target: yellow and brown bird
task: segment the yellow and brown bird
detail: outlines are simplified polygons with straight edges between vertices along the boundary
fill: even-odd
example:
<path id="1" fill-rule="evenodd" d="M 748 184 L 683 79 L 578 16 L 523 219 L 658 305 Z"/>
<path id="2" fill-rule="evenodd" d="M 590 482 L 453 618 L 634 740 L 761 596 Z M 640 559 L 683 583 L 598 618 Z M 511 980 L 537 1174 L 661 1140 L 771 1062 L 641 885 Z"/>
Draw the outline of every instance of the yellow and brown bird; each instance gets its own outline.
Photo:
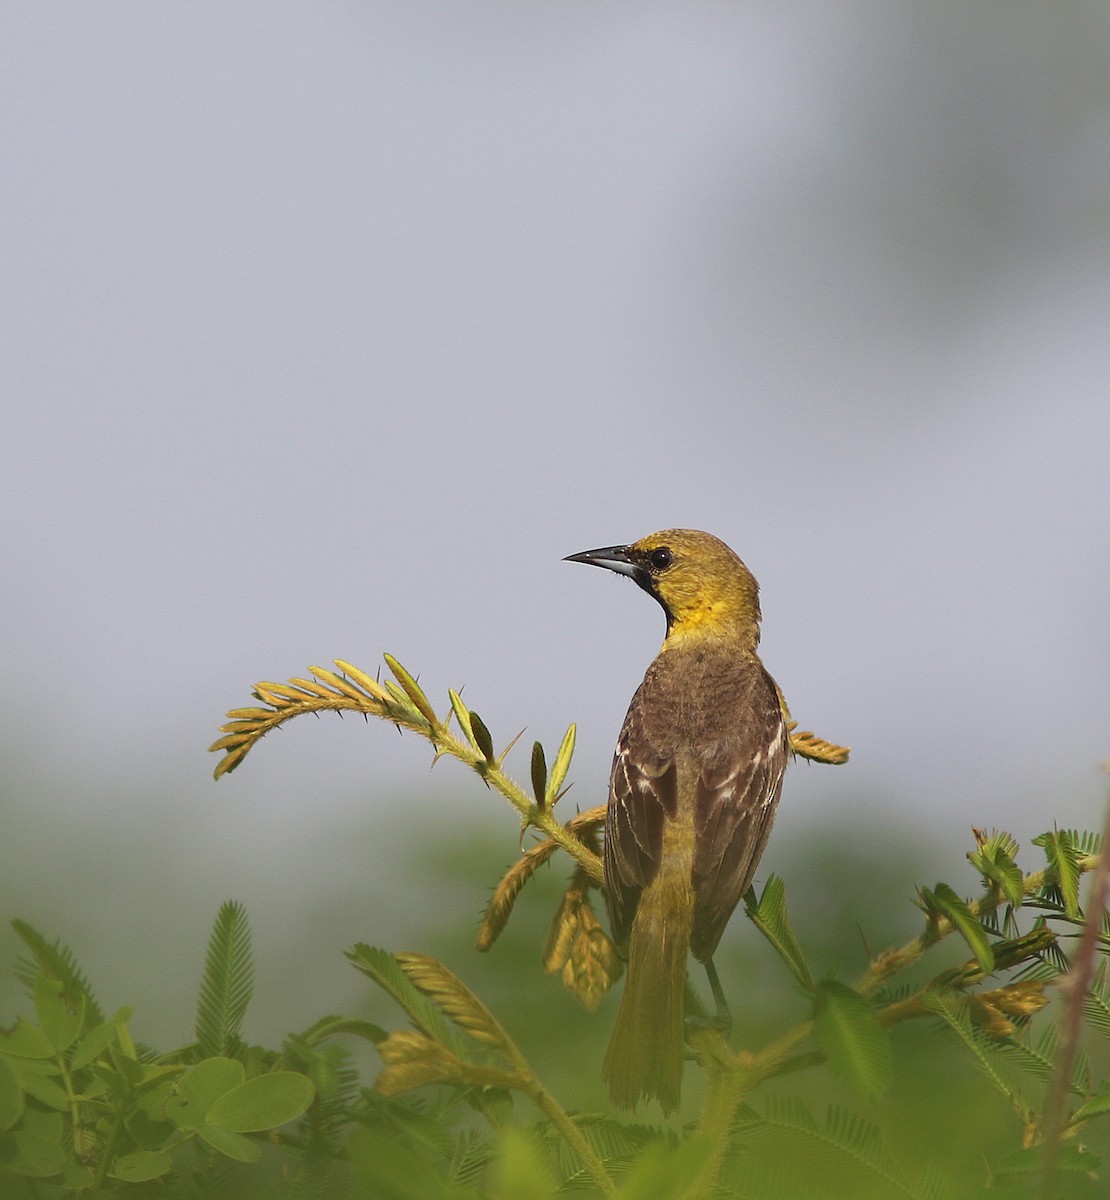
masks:
<path id="1" fill-rule="evenodd" d="M 718 1004 L 724 1004 L 711 960 L 729 918 L 750 883 L 771 831 L 789 752 L 788 730 L 779 691 L 758 656 L 760 609 L 756 579 L 724 542 L 704 532 L 672 528 L 629 543 L 570 555 L 568 559 L 626 574 L 660 603 L 666 615 L 666 639 L 632 700 L 618 740 L 612 768 L 604 838 L 604 866 L 610 924 L 614 939 L 628 954 L 627 982 L 603 1071 L 615 1103 L 630 1109 L 642 1097 L 658 1099 L 666 1113 L 679 1103 L 684 1058 L 685 986 L 688 953 L 706 965 Z"/>

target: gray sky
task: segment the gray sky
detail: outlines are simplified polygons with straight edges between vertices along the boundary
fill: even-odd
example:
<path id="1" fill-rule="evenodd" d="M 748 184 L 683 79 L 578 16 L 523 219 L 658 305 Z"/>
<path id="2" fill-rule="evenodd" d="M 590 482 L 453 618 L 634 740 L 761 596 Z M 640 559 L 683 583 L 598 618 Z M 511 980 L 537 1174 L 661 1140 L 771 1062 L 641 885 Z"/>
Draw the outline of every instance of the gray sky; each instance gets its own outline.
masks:
<path id="1" fill-rule="evenodd" d="M 1110 411 L 1110 20 L 1103 5 L 921 4 L 404 3 L 15 6 L 6 11 L 0 49 L 3 173 L 0 305 L 2 619 L 9 632 L 2 696 L 5 838 L 2 905 L 74 941 L 111 922 L 121 965 L 129 938 L 195 911 L 197 951 L 219 898 L 238 895 L 265 920 L 305 929 L 320 894 L 388 873 L 391 818 L 400 805 L 429 827 L 482 815 L 494 802 L 448 765 L 428 776 L 425 747 L 349 721 L 296 722 L 218 786 L 206 750 L 226 708 L 247 703 L 250 685 L 341 656 L 371 669 L 387 649 L 420 674 L 437 701 L 460 684 L 501 743 L 525 725 L 553 749 L 570 719 L 580 723 L 573 799 L 584 808 L 602 800 L 611 745 L 629 697 L 663 633 L 659 610 L 628 584 L 560 561 L 564 554 L 678 524 L 706 528 L 733 544 L 763 584 L 764 656 L 803 725 L 855 747 L 847 769 L 795 768 L 786 788 L 779 836 L 825 822 L 863 829 L 884 809 L 964 845 L 970 824 L 1008 827 L 1022 842 L 1049 825 L 1096 826 L 1105 795 Z M 92 844 L 127 848 L 74 898 L 64 872 Z M 343 843 L 353 827 L 383 830 L 378 845 Z"/>

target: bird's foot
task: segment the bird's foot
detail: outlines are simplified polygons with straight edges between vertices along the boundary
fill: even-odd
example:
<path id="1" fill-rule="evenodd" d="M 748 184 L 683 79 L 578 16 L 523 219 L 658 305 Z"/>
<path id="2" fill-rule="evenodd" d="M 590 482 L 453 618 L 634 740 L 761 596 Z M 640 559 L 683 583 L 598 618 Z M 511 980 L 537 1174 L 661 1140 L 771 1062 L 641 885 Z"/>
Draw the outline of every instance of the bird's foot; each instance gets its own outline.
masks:
<path id="1" fill-rule="evenodd" d="M 693 1014 L 685 1016 L 685 1032 L 689 1034 L 706 1031 L 715 1031 L 721 1033 L 726 1041 L 731 1033 L 732 1025 L 731 1015 L 727 1010 L 713 1015 L 699 1014 Z"/>

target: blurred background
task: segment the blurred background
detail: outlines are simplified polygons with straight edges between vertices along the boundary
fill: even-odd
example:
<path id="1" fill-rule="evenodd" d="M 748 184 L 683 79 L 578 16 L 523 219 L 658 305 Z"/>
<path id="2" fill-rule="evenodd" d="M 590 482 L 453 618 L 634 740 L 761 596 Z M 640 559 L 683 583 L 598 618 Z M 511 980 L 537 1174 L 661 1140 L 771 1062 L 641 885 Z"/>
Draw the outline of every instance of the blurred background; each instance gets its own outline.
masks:
<path id="1" fill-rule="evenodd" d="M 923 3 L 375 3 L 8 6 L 0 42 L 2 156 L 0 328 L 2 597 L 0 948 L 11 963 L 14 915 L 73 945 L 104 1005 L 136 1004 L 135 1034 L 164 1046 L 187 1041 L 206 935 L 222 898 L 244 900 L 253 919 L 259 994 L 249 1035 L 270 1042 L 332 1010 L 361 1011 L 367 991 L 339 953 L 356 940 L 436 951 L 469 980 L 505 968 L 468 950 L 490 886 L 518 851 L 517 820 L 470 777 L 389 728 L 333 719 L 295 721 L 217 785 L 207 753 L 226 709 L 248 703 L 251 685 L 343 657 L 371 671 L 389 650 L 441 701 L 459 686 L 502 744 L 528 726 L 508 765 L 524 778 L 533 737 L 553 751 L 570 720 L 580 729 L 567 812 L 603 801 L 611 747 L 628 701 L 664 632 L 659 609 L 627 582 L 560 561 L 565 554 L 680 524 L 714 531 L 740 552 L 763 586 L 764 655 L 802 726 L 854 748 L 848 767 L 793 766 L 764 868 L 787 877 L 803 941 L 826 919 L 855 935 L 862 904 L 887 887 L 897 919 L 866 931 L 873 944 L 914 933 L 913 883 L 974 885 L 962 862 L 974 826 L 1007 828 L 1024 844 L 1047 827 L 1098 827 L 1106 797 L 1110 447 L 1110 13 L 1102 3 Z M 747 956 L 757 935 L 738 917 L 725 942 Z M 4 966 L 2 1021 L 23 1006 Z"/>

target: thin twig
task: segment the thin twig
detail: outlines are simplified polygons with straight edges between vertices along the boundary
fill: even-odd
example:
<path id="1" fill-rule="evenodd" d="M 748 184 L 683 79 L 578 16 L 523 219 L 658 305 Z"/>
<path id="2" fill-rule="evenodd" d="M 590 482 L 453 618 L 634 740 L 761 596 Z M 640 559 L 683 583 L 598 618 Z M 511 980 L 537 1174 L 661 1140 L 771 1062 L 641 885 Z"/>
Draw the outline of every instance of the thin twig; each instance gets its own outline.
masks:
<path id="1" fill-rule="evenodd" d="M 1086 919 L 1070 972 L 1061 985 L 1065 998 L 1065 1008 L 1061 1018 L 1061 1033 L 1059 1053 L 1046 1098 L 1043 1120 L 1043 1155 L 1040 1193 L 1042 1200 L 1052 1200 L 1056 1193 L 1056 1168 L 1063 1135 L 1065 1110 L 1070 1081 L 1082 1031 L 1084 1002 L 1089 992 L 1095 972 L 1099 941 L 1110 891 L 1110 804 L 1108 804 L 1099 859 L 1090 884 Z"/>

